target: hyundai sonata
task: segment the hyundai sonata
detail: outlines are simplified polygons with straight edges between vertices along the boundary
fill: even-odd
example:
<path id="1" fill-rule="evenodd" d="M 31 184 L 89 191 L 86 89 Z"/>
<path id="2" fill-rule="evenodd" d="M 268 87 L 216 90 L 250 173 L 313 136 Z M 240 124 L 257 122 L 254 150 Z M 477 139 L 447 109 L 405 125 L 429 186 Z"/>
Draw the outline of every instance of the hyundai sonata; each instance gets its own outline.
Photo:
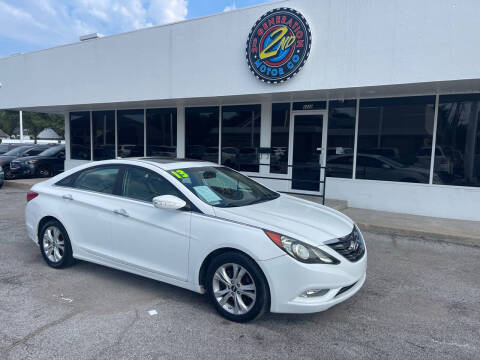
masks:
<path id="1" fill-rule="evenodd" d="M 365 281 L 367 261 L 365 244 L 360 230 L 347 216 L 318 204 L 273 191 L 232 169 L 207 162 L 143 158 L 105 161 L 83 165 L 35 185 L 27 195 L 26 222 L 29 237 L 38 244 L 44 259 L 49 266 L 59 268 L 71 265 L 76 258 L 141 275 L 201 293 L 206 293 L 219 313 L 230 320 L 244 322 L 256 318 L 266 311 L 285 313 L 309 313 L 323 311 L 349 298 L 359 290 Z"/>

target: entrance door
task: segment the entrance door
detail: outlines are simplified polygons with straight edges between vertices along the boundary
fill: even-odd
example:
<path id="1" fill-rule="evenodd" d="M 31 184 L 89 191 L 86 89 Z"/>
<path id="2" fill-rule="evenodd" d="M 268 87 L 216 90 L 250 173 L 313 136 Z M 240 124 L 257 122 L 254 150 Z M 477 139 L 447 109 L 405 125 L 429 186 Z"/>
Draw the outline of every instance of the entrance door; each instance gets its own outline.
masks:
<path id="1" fill-rule="evenodd" d="M 293 113 L 293 139 L 292 184 L 292 190 L 297 190 L 317 192 L 322 191 L 320 181 L 325 170 L 320 168 L 324 166 L 326 158 L 326 150 L 324 145 L 326 142 L 326 112 L 305 113 Z"/>

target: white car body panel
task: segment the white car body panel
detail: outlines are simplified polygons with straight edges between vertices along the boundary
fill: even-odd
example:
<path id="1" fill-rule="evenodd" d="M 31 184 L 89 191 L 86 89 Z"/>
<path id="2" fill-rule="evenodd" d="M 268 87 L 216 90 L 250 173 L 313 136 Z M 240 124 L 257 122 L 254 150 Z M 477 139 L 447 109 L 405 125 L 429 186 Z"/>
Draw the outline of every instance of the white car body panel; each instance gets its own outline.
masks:
<path id="1" fill-rule="evenodd" d="M 112 257 L 124 263 L 134 264 L 150 270 L 161 275 L 168 276 L 183 281 L 188 281 L 188 259 L 190 239 L 190 225 L 191 213 L 174 210 L 158 209 L 151 204 L 119 197 L 115 197 L 110 200 L 115 209 L 121 209 L 126 211 L 128 217 L 115 214 L 111 226 L 111 241 Z"/>
<path id="2" fill-rule="evenodd" d="M 216 216 L 250 224 L 309 243 L 315 246 L 323 245 L 324 242 L 340 237 L 342 237 L 352 232 L 353 226 L 353 222 L 346 216 L 330 208 L 308 201 L 291 196 L 282 194 L 280 197 L 274 200 L 248 206 L 229 208 L 214 208 Z"/>
<path id="3" fill-rule="evenodd" d="M 167 172 L 176 169 L 218 165 L 205 162 L 182 162 L 159 164 L 147 160 L 126 159 L 104 161 L 82 165 L 36 185 L 31 189 L 40 195 L 26 204 L 26 224 L 29 237 L 38 244 L 39 222 L 46 217 L 54 217 L 62 223 L 70 237 L 74 257 L 154 279 L 199 292 L 205 291 L 200 283 L 201 266 L 208 255 L 217 250 L 228 248 L 243 252 L 252 258 L 262 270 L 268 282 L 271 298 L 271 312 L 303 313 L 323 311 L 355 294 L 365 281 L 367 254 L 356 262 L 351 262 L 323 243 L 347 235 L 352 231 L 354 224 L 348 217 L 332 209 L 286 195 L 281 195 L 278 199 L 253 205 L 233 208 L 220 208 L 204 203 Z M 200 212 L 156 208 L 150 203 L 114 195 L 110 195 L 54 185 L 60 180 L 82 169 L 107 164 L 122 164 L 147 168 L 163 176 L 179 190 Z M 301 263 L 288 255 L 267 237 L 264 230 L 272 231 L 295 238 L 320 248 L 341 261 L 338 265 Z M 330 289 L 326 295 L 315 298 L 303 298 L 299 295 L 309 289 Z M 354 284 L 353 288 L 336 297 L 338 290 Z M 113 210 L 124 210 L 129 217 L 117 214 Z"/>

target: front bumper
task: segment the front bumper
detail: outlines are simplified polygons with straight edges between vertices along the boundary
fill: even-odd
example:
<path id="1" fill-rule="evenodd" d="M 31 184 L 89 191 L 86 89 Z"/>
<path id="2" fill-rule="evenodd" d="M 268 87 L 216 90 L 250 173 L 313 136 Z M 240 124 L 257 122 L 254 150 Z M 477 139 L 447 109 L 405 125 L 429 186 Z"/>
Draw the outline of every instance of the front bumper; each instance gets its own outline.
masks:
<path id="1" fill-rule="evenodd" d="M 12 163 L 10 166 L 10 171 L 12 175 L 17 176 L 29 176 L 34 174 L 35 172 L 35 168 L 34 166 L 30 166 L 26 164 L 16 164 Z"/>
<path id="2" fill-rule="evenodd" d="M 337 304 L 346 300 L 359 291 L 366 279 L 367 253 L 357 262 L 351 262 L 341 257 L 341 263 L 337 265 L 311 264 L 304 264 L 287 255 L 264 261 L 258 262 L 267 278 L 269 284 L 271 297 L 271 312 L 284 313 L 311 313 L 324 311 Z M 320 290 L 324 290 L 320 296 L 306 297 L 301 296 L 306 290 Z"/>

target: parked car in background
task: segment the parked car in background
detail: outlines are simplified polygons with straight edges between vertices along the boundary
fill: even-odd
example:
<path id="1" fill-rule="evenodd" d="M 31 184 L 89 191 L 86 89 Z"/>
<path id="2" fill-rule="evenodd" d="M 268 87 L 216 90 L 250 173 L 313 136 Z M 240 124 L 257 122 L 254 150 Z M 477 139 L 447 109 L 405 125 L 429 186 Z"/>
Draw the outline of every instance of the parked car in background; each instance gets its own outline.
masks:
<path id="1" fill-rule="evenodd" d="M 357 157 L 357 161 L 356 178 L 362 179 L 392 181 L 418 183 L 429 183 L 429 169 L 413 166 L 408 166 L 383 156 L 359 153 Z M 353 155 L 341 155 L 337 156 L 332 156 L 328 158 L 328 164 L 326 173 L 328 177 L 340 177 L 351 176 L 353 161 Z M 443 183 L 438 175 L 434 173 L 434 179 L 436 183 Z"/>
<path id="2" fill-rule="evenodd" d="M 60 145 L 48 148 L 36 156 L 32 156 L 24 157 L 11 161 L 10 166 L 10 170 L 13 176 L 17 178 L 24 177 L 50 177 L 55 175 L 64 171 L 65 151 L 65 145 Z"/>
<path id="3" fill-rule="evenodd" d="M 436 146 L 435 159 L 434 167 L 436 171 L 444 173 L 449 175 L 453 174 L 454 162 L 448 157 L 440 146 Z M 424 147 L 417 153 L 416 160 L 416 166 L 427 168 L 430 168 L 432 149 L 431 147 Z"/>
<path id="4" fill-rule="evenodd" d="M 377 147 L 379 148 L 374 148 L 362 149 L 362 153 L 365 154 L 378 155 L 395 161 L 399 161 L 400 159 L 400 153 L 398 148 L 382 147 Z"/>
<path id="5" fill-rule="evenodd" d="M 22 143 L 9 144 L 1 143 L 0 146 L 0 155 L 2 155 L 9 151 L 21 146 L 22 146 L 26 145 Z"/>
<path id="6" fill-rule="evenodd" d="M 2 188 L 4 183 L 4 173 L 3 168 L 4 167 L 0 166 L 0 188 Z"/>
<path id="7" fill-rule="evenodd" d="M 11 150 L 0 156 L 0 166 L 2 166 L 5 174 L 5 179 L 9 180 L 15 178 L 11 172 L 10 165 L 11 161 L 16 160 L 14 159 L 25 157 L 37 155 L 47 149 L 51 147 L 51 145 L 25 145 L 23 146 L 17 147 Z"/>
<path id="8" fill-rule="evenodd" d="M 342 155 L 353 154 L 353 149 L 349 147 L 329 147 L 327 150 L 327 156 Z"/>

